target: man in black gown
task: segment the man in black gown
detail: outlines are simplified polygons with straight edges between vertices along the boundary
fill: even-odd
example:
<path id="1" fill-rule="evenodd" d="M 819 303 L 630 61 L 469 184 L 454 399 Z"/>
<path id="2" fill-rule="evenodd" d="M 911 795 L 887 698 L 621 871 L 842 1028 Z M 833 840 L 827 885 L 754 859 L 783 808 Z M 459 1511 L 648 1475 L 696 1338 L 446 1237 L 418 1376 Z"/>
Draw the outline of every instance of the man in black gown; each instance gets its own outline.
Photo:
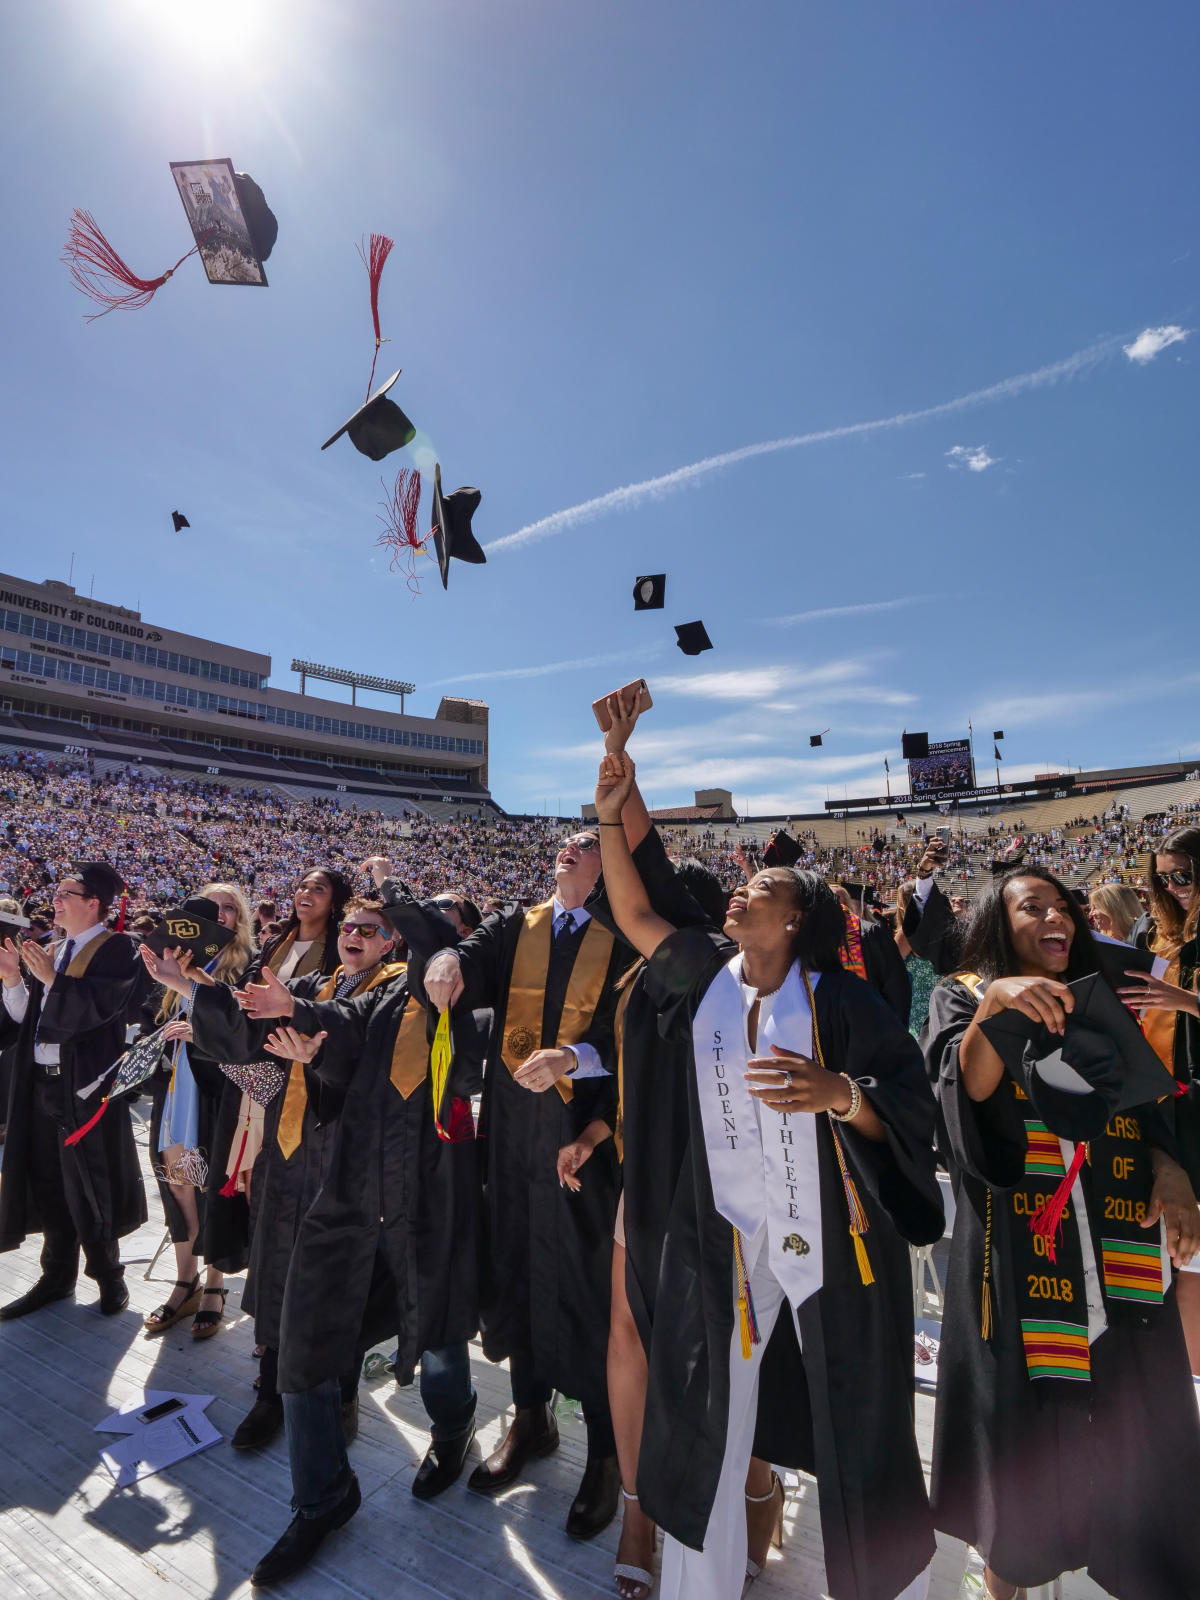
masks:
<path id="1" fill-rule="evenodd" d="M 557 1449 L 558 1433 L 550 1402 L 554 1387 L 581 1402 L 588 1431 L 588 1464 L 566 1523 L 571 1537 L 591 1538 L 615 1516 L 620 1484 L 607 1392 L 606 1365 L 613 1232 L 620 1178 L 611 1140 L 600 1146 L 581 1173 L 582 1191 L 574 1193 L 557 1182 L 557 1153 L 597 1117 L 615 1126 L 614 982 L 631 960 L 627 949 L 594 921 L 583 905 L 599 874 L 598 836 L 582 831 L 566 840 L 556 859 L 554 898 L 540 906 L 492 914 L 458 949 L 434 956 L 423 974 L 425 994 L 437 1011 L 461 998 L 467 1007 L 494 1010 L 480 1128 L 484 1158 L 485 1238 L 480 1319 L 488 1359 L 509 1361 L 516 1416 L 500 1446 L 472 1475 L 468 1486 L 481 1493 L 496 1493 L 517 1480 L 526 1461 Z"/>
<path id="2" fill-rule="evenodd" d="M 82 863 L 60 882 L 53 898 L 56 922 L 65 937 L 52 948 L 6 941 L 0 951 L 3 1004 L 0 1008 L 0 1045 L 15 1043 L 0 1196 L 0 1251 L 18 1248 L 29 1232 L 42 1232 L 41 1276 L 26 1294 L 0 1309 L 0 1320 L 12 1320 L 74 1294 L 82 1245 L 86 1274 L 100 1283 L 100 1311 L 111 1316 L 129 1304 L 117 1242 L 147 1220 L 146 1200 L 127 1104 L 118 1100 L 79 1142 L 68 1146 L 63 1140 L 92 1117 L 101 1093 L 82 1101 L 76 1091 L 97 1079 L 124 1052 L 126 1020 L 134 1020 L 147 982 L 132 942 L 125 935 L 107 931 L 103 920 L 124 886 L 120 875 L 104 862 Z"/>

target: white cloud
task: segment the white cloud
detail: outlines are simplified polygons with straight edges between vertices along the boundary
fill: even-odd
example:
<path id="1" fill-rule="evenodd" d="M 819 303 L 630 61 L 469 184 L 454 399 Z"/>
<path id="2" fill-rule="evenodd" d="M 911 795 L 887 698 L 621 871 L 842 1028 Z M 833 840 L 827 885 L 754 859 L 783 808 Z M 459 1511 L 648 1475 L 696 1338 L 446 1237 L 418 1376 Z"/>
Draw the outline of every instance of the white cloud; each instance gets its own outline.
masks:
<path id="1" fill-rule="evenodd" d="M 488 553 L 521 547 L 589 523 L 607 514 L 632 511 L 647 501 L 658 501 L 712 473 L 755 458 L 838 439 L 867 435 L 950 415 L 1074 378 L 1116 353 L 1121 346 L 1120 336 L 1099 342 L 1064 359 L 938 404 L 884 418 L 844 425 L 753 444 L 715 455 L 653 478 L 626 485 L 541 518 L 486 545 Z"/>
<path id="2" fill-rule="evenodd" d="M 632 650 L 560 661 L 539 663 L 525 666 L 463 673 L 427 683 L 424 687 L 433 688 L 468 683 L 507 679 L 527 679 L 563 672 L 617 663 L 634 659 L 644 660 L 661 653 L 663 646 L 659 644 L 640 647 Z"/>
<path id="3" fill-rule="evenodd" d="M 969 447 L 957 444 L 945 453 L 951 468 L 955 469 L 964 467 L 975 473 L 984 472 L 1001 458 L 993 458 L 988 454 L 986 446 Z"/>
<path id="4" fill-rule="evenodd" d="M 765 619 L 768 623 L 778 626 L 788 626 L 831 618 L 837 618 L 898 609 L 921 603 L 931 597 L 917 595 L 888 600 L 826 607 Z"/>
<path id="5" fill-rule="evenodd" d="M 1132 343 L 1123 346 L 1124 353 L 1131 362 L 1144 365 L 1152 361 L 1164 350 L 1173 344 L 1185 341 L 1191 331 L 1173 324 L 1144 329 Z"/>
<path id="6" fill-rule="evenodd" d="M 911 481 L 925 478 L 926 474 L 923 470 L 899 475 L 902 481 Z"/>

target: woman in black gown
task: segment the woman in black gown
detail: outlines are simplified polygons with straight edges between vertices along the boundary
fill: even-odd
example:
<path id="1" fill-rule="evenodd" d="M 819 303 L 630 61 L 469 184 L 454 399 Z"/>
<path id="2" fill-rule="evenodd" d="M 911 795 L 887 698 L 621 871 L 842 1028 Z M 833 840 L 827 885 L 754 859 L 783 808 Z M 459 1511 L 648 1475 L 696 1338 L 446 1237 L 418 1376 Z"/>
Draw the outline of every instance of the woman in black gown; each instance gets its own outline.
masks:
<path id="1" fill-rule="evenodd" d="M 1067 984 L 1099 969 L 1093 940 L 1077 902 L 1057 879 L 1041 869 L 1018 869 L 989 890 L 975 908 L 959 975 L 935 989 L 923 1041 L 943 1113 L 957 1203 L 939 1367 L 932 1496 L 937 1528 L 977 1547 L 985 1557 L 987 1592 L 1004 1600 L 1082 1566 L 1118 1600 L 1180 1600 L 1200 1594 L 1195 1535 L 1200 1522 L 1200 1427 L 1170 1271 L 1200 1247 L 1200 1217 L 1187 1176 L 1175 1160 L 1169 1122 L 1154 1101 L 1115 1115 L 1094 1084 L 1119 1085 L 1128 1067 L 1109 1034 L 1091 1032 L 1087 1079 L 1054 1056 L 1011 1076 L 980 1023 L 1013 1011 L 1065 1038 L 1076 995 Z M 1060 1227 L 1031 1228 L 1052 1201 L 1066 1200 Z"/>

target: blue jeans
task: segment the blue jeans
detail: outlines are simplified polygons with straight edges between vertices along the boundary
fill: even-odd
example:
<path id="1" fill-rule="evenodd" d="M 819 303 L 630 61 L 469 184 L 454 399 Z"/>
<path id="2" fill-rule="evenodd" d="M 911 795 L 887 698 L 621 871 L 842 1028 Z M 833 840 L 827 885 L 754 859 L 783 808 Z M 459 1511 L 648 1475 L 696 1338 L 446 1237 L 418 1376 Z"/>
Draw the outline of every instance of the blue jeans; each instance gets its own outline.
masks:
<path id="1" fill-rule="evenodd" d="M 348 1460 L 341 1414 L 343 1402 L 341 1382 L 334 1377 L 309 1390 L 283 1394 L 282 1399 L 293 1488 L 292 1511 L 306 1518 L 317 1518 L 331 1511 L 348 1494 L 353 1476 Z"/>
<path id="2" fill-rule="evenodd" d="M 468 1344 L 464 1341 L 421 1353 L 419 1382 L 422 1402 L 430 1418 L 432 1439 L 436 1442 L 458 1438 L 470 1428 L 474 1419 L 477 1400 L 471 1377 Z"/>

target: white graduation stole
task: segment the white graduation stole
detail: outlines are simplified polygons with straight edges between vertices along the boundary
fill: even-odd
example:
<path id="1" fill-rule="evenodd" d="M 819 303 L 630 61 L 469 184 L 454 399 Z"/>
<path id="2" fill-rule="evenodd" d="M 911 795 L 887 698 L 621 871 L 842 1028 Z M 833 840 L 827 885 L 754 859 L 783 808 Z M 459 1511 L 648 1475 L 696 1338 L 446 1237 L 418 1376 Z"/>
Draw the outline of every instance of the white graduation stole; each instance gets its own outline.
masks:
<path id="1" fill-rule="evenodd" d="M 716 1209 L 750 1242 L 765 1224 L 769 1267 L 796 1308 L 823 1285 L 823 1254 L 816 1116 L 811 1113 L 782 1113 L 754 1101 L 744 1075 L 751 1056 L 746 1029 L 749 1007 L 742 984 L 742 957 L 740 952 L 719 972 L 702 999 L 693 1023 L 693 1045 L 706 1153 Z M 813 1020 L 799 966 L 794 963 L 777 995 L 752 1056 L 770 1058 L 772 1043 L 812 1058 Z M 809 977 L 815 989 L 819 973 Z"/>

